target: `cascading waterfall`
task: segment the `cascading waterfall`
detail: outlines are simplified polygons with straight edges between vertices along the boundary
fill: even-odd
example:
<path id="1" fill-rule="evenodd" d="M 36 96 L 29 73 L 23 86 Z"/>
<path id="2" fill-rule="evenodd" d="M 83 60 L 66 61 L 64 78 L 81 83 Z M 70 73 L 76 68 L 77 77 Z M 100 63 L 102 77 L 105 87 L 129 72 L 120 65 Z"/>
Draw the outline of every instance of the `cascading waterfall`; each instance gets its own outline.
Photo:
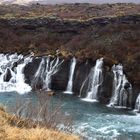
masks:
<path id="1" fill-rule="evenodd" d="M 133 111 L 140 112 L 140 92 L 136 100 L 135 106 L 135 110 Z"/>
<path id="2" fill-rule="evenodd" d="M 101 58 L 97 60 L 96 63 L 95 67 L 92 68 L 89 75 L 89 81 L 87 93 L 86 99 L 85 97 L 83 100 L 88 101 L 98 101 L 98 93 L 99 87 L 103 82 L 103 69 L 102 71 L 103 63 L 103 58 Z"/>
<path id="3" fill-rule="evenodd" d="M 63 59 L 61 62 L 59 58 L 60 57 L 54 58 L 52 61 L 50 57 L 47 57 L 46 60 L 46 68 L 45 69 L 43 82 L 44 84 L 43 85 L 43 89 L 47 90 L 47 91 L 51 90 L 51 86 L 50 88 L 51 84 L 51 79 L 52 75 L 53 75 L 58 72 L 60 66 L 63 62 Z"/>
<path id="4" fill-rule="evenodd" d="M 43 57 L 36 72 L 33 79 L 31 84 L 33 88 L 34 86 L 35 90 L 37 88 L 37 84 L 41 78 L 42 80 L 43 78 L 43 76 L 45 68 L 45 60 Z"/>
<path id="5" fill-rule="evenodd" d="M 15 53 L 16 54 L 8 55 L 0 54 L 0 74 L 1 72 L 0 79 L 0 92 L 7 92 L 16 91 L 21 94 L 31 91 L 31 87 L 27 84 L 25 83 L 24 76 L 23 72 L 26 65 L 27 64 L 32 60 L 30 56 L 26 58 L 23 58 L 23 55 L 18 55 Z M 21 61 L 21 63 L 16 66 L 18 67 L 14 67 L 14 63 Z"/>
<path id="6" fill-rule="evenodd" d="M 25 58 L 23 63 L 18 65 L 16 68 L 16 76 L 15 74 L 16 82 L 16 91 L 20 93 L 23 93 L 31 91 L 32 88 L 27 84 L 25 83 L 24 76 L 24 72 L 23 74 L 25 66 L 30 62 L 33 60 L 29 57 L 28 57 L 26 58 Z"/>
<path id="7" fill-rule="evenodd" d="M 73 93 L 72 88 L 73 90 L 73 80 L 74 74 L 76 63 L 76 58 L 73 58 L 71 61 L 70 71 L 69 78 L 66 90 L 64 93 L 71 94 Z"/>
<path id="8" fill-rule="evenodd" d="M 123 72 L 123 67 L 120 63 L 119 65 L 115 65 L 112 67 L 113 75 L 114 73 L 113 87 L 112 96 L 110 102 L 108 106 L 117 106 L 126 107 L 127 105 L 128 99 L 131 95 L 132 91 L 132 87 L 130 83 L 128 81 L 124 73 Z"/>
<path id="9" fill-rule="evenodd" d="M 19 55 L 16 53 L 14 54 L 0 54 L 0 92 L 8 92 L 15 91 L 21 94 L 26 93 L 32 90 L 32 88 L 30 87 L 36 87 L 37 85 L 44 90 L 50 91 L 51 90 L 51 86 L 52 76 L 58 72 L 60 67 L 64 60 L 59 59 L 59 57 L 54 58 L 50 56 L 44 57 L 41 58 L 41 61 L 35 74 L 33 79 L 28 81 L 31 81 L 31 86 L 28 85 L 25 81 L 25 77 L 24 72 L 25 66 L 30 69 L 31 64 L 27 66 L 28 62 L 32 62 L 32 58 L 31 56 L 25 57 L 23 55 Z M 112 66 L 113 79 L 112 96 L 108 105 L 109 107 L 113 106 L 118 107 L 132 107 L 133 103 L 132 96 L 132 86 L 127 79 L 125 74 L 123 72 L 123 66 L 120 64 Z M 103 79 L 103 58 L 101 58 L 97 60 L 95 65 L 91 70 L 89 74 L 83 83 L 80 90 L 80 95 L 87 93 L 87 97 L 81 100 L 90 101 L 98 101 L 99 93 L 101 85 L 102 87 Z M 70 68 L 69 77 L 65 93 L 72 94 L 73 92 L 73 83 L 74 73 L 76 65 L 76 58 L 72 58 Z M 140 94 L 137 98 L 135 106 L 135 111 L 140 112 Z M 29 73 L 25 76 L 29 77 Z"/>
<path id="10" fill-rule="evenodd" d="M 33 81 L 34 83 L 38 83 L 38 79 L 41 78 L 43 82 L 43 90 L 45 90 L 50 91 L 51 89 L 51 81 L 52 75 L 53 75 L 58 72 L 60 66 L 63 62 L 63 60 L 60 60 L 59 57 L 57 57 L 53 59 L 49 56 L 45 58 L 42 58 L 42 61 L 41 61 L 38 69 L 36 73 L 35 74 Z"/>

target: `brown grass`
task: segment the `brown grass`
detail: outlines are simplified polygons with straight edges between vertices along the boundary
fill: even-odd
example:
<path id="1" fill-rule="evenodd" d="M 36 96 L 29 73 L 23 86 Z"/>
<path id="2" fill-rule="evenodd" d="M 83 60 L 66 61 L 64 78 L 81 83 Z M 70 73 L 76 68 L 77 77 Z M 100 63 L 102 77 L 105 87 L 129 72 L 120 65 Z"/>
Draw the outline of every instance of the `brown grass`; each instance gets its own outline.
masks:
<path id="1" fill-rule="evenodd" d="M 25 124 L 25 126 L 19 127 L 16 124 L 15 127 L 13 122 L 18 123 L 24 122 L 24 121 L 18 119 L 17 117 L 10 115 L 7 113 L 5 111 L 1 106 L 0 108 L 0 140 L 77 140 L 80 138 L 77 136 L 72 135 L 68 134 L 65 134 L 61 132 L 52 130 L 48 130 L 48 129 L 44 127 L 40 127 L 36 126 L 35 128 L 31 127 L 26 127 L 26 123 Z"/>
<path id="2" fill-rule="evenodd" d="M 92 18 L 108 16 L 119 16 L 133 14 L 138 14 L 140 11 L 140 6 L 139 4 L 135 4 L 129 3 L 130 4 L 124 3 L 122 4 L 120 3 L 116 4 L 104 4 L 100 5 L 92 4 L 71 4 L 53 5 L 35 5 L 35 4 L 28 7 L 15 5 L 0 5 L 0 17 L 3 18 L 26 18 L 43 17 L 58 18 L 63 19 L 67 19 L 86 20 Z"/>

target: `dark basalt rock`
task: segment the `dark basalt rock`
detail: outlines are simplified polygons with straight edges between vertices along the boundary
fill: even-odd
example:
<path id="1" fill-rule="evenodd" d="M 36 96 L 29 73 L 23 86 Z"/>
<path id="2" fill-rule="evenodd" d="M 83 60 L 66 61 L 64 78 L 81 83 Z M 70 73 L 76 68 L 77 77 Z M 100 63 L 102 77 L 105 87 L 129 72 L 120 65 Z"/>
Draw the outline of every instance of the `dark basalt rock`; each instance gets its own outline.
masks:
<path id="1" fill-rule="evenodd" d="M 73 90 L 76 95 L 79 95 L 83 82 L 85 81 L 89 74 L 90 70 L 94 63 L 90 62 L 90 60 L 87 60 L 83 62 L 77 62 L 77 64 L 75 70 L 74 79 L 73 84 L 74 82 Z"/>
<path id="2" fill-rule="evenodd" d="M 128 81 L 126 84 L 125 82 L 124 88 L 127 89 L 131 87 L 130 83 Z"/>
<path id="3" fill-rule="evenodd" d="M 4 76 L 4 81 L 7 82 L 11 79 L 12 75 L 10 70 L 11 69 L 7 68 Z"/>
<path id="4" fill-rule="evenodd" d="M 34 81 L 34 77 L 36 72 L 38 68 L 42 58 L 40 57 L 41 58 L 37 57 L 39 58 L 34 58 L 32 62 L 28 63 L 25 67 L 24 71 L 26 82 L 26 83 L 30 83 L 28 84 L 32 85 L 32 81 Z M 41 80 L 40 78 L 39 82 L 40 81 L 37 86 L 39 88 L 43 87 L 40 85 L 42 85 Z"/>
<path id="5" fill-rule="evenodd" d="M 68 80 L 69 76 L 68 78 L 69 74 L 70 64 L 70 60 L 67 60 L 62 63 L 60 68 L 57 73 L 52 76 L 51 89 L 59 91 L 60 90 L 61 91 L 65 91 L 67 86 Z"/>
<path id="6" fill-rule="evenodd" d="M 103 103 L 109 103 L 110 100 L 112 95 L 113 81 L 113 73 L 111 71 L 107 71 L 105 68 L 103 74 L 104 76 L 103 83 L 99 90 L 100 91 L 99 94 L 99 100 Z"/>
<path id="7" fill-rule="evenodd" d="M 76 32 L 83 28 L 83 29 L 88 27 L 92 25 L 98 25 L 100 26 L 110 24 L 114 24 L 112 23 L 118 24 L 122 24 L 120 23 L 127 24 L 135 24 L 140 22 L 140 16 L 138 15 L 125 15 L 127 16 L 111 17 L 104 17 L 92 19 L 84 21 L 74 20 L 64 20 L 56 18 L 52 19 L 53 18 L 42 18 L 24 19 L 0 19 L 0 25 L 3 24 L 5 24 L 12 27 L 16 26 L 17 28 L 21 28 L 29 30 L 36 30 L 37 28 L 44 27 L 48 27 L 46 28 L 53 30 L 51 31 L 63 32 Z"/>

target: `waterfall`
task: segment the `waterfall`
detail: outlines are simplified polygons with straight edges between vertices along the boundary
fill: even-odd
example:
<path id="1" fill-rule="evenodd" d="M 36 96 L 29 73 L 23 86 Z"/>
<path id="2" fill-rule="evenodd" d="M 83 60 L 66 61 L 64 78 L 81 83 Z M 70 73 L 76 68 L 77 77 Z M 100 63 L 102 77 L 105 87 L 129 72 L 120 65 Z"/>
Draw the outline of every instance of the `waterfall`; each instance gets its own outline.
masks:
<path id="1" fill-rule="evenodd" d="M 38 80 L 43 79 L 43 76 L 45 68 L 45 60 L 43 57 L 36 72 L 33 79 L 31 84 L 33 88 L 34 86 L 35 90 L 37 88 L 37 84 L 40 82 L 42 82 Z"/>
<path id="2" fill-rule="evenodd" d="M 30 56 L 25 58 L 24 59 L 23 55 L 17 55 L 16 53 L 14 54 L 8 55 L 0 54 L 0 74 L 1 72 L 0 79 L 0 92 L 7 92 L 16 91 L 21 94 L 31 91 L 31 87 L 27 84 L 25 83 L 24 76 L 23 71 L 24 73 L 24 69 L 26 65 L 27 64 L 31 61 L 32 61 L 31 57 Z M 22 62 L 16 66 L 18 67 L 15 67 L 14 66 L 15 61 L 17 64 L 20 60 Z M 14 67 L 14 71 L 13 68 L 13 66 Z"/>
<path id="3" fill-rule="evenodd" d="M 73 90 L 73 80 L 74 74 L 76 63 L 76 58 L 73 58 L 71 61 L 70 71 L 69 78 L 66 90 L 64 93 L 71 94 L 73 93 L 72 88 Z"/>
<path id="4" fill-rule="evenodd" d="M 136 100 L 135 106 L 135 110 L 133 111 L 140 112 L 140 92 Z"/>
<path id="5" fill-rule="evenodd" d="M 60 65 L 64 62 L 62 61 L 64 60 L 60 61 L 58 56 L 56 59 L 55 57 L 52 61 L 50 57 L 47 57 L 46 60 L 46 68 L 45 69 L 43 83 L 44 81 L 43 88 L 44 89 L 48 91 L 51 90 L 51 86 L 50 88 L 51 84 L 51 80 L 52 76 L 53 75 L 58 72 Z"/>
<path id="6" fill-rule="evenodd" d="M 95 67 L 92 68 L 88 77 L 90 78 L 88 79 L 89 81 L 87 92 L 87 94 L 86 98 L 85 98 L 82 100 L 89 101 L 98 101 L 98 93 L 99 87 L 103 82 L 103 73 L 102 69 L 103 65 L 103 58 L 101 58 L 97 60 L 96 63 Z"/>
<path id="7" fill-rule="evenodd" d="M 39 78 L 41 78 L 41 79 L 43 82 L 43 89 L 49 91 L 51 90 L 51 81 L 52 75 L 53 75 L 58 72 L 59 69 L 61 64 L 63 63 L 63 60 L 60 60 L 59 57 L 54 58 L 54 59 L 49 56 L 45 58 L 42 58 L 42 61 L 41 61 L 38 69 L 36 73 L 35 74 L 33 81 L 34 83 L 38 83 Z"/>
<path id="8" fill-rule="evenodd" d="M 113 75 L 114 73 L 113 85 L 112 96 L 110 102 L 108 106 L 117 106 L 126 107 L 127 105 L 128 100 L 132 92 L 132 87 L 130 83 L 128 81 L 124 73 L 123 72 L 123 67 L 120 63 L 119 65 L 115 65 L 112 67 Z"/>
<path id="9" fill-rule="evenodd" d="M 25 80 L 24 76 L 24 72 L 23 74 L 25 66 L 30 62 L 33 60 L 29 57 L 28 57 L 26 58 L 25 58 L 23 63 L 18 65 L 16 68 L 16 76 L 15 74 L 16 82 L 16 91 L 22 94 L 23 93 L 31 91 L 31 87 L 27 84 L 26 85 L 24 78 Z"/>

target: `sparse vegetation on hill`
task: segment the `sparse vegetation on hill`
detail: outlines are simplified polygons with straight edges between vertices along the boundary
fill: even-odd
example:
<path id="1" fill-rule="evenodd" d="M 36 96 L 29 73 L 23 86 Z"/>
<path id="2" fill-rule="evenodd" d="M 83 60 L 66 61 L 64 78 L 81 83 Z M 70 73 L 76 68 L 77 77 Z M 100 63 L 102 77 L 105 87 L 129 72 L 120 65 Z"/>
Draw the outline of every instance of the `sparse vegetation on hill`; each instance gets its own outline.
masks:
<path id="1" fill-rule="evenodd" d="M 35 4 L 28 7 L 24 6 L 12 5 L 0 5 L 0 17 L 7 18 L 24 18 L 43 17 L 47 17 L 65 19 L 71 19 L 82 20 L 86 20 L 91 18 L 102 17 L 107 16 L 105 17 L 114 16 L 121 16 L 125 15 L 136 14 L 140 13 L 140 5 L 136 4 L 128 3 L 104 4 L 100 5 L 90 4 L 81 4 L 75 3 L 77 4 L 73 4 L 55 5 L 45 5 Z"/>
<path id="2" fill-rule="evenodd" d="M 70 56 L 76 56 L 80 60 L 91 59 L 94 61 L 100 57 L 104 57 L 107 65 L 111 66 L 115 63 L 122 63 L 127 74 L 128 78 L 133 85 L 140 86 L 140 67 L 139 63 L 140 53 L 140 38 L 139 40 L 140 32 L 140 5 L 136 4 L 121 4 L 105 4 L 101 5 L 87 4 L 75 4 L 53 5 L 32 5 L 28 7 L 24 6 L 10 5 L 11 6 L 1 5 L 0 8 L 0 52 L 8 53 L 10 52 L 27 53 L 33 51 L 37 55 L 45 55 L 50 54 L 54 55 L 59 48 L 59 55 L 66 58 Z"/>

